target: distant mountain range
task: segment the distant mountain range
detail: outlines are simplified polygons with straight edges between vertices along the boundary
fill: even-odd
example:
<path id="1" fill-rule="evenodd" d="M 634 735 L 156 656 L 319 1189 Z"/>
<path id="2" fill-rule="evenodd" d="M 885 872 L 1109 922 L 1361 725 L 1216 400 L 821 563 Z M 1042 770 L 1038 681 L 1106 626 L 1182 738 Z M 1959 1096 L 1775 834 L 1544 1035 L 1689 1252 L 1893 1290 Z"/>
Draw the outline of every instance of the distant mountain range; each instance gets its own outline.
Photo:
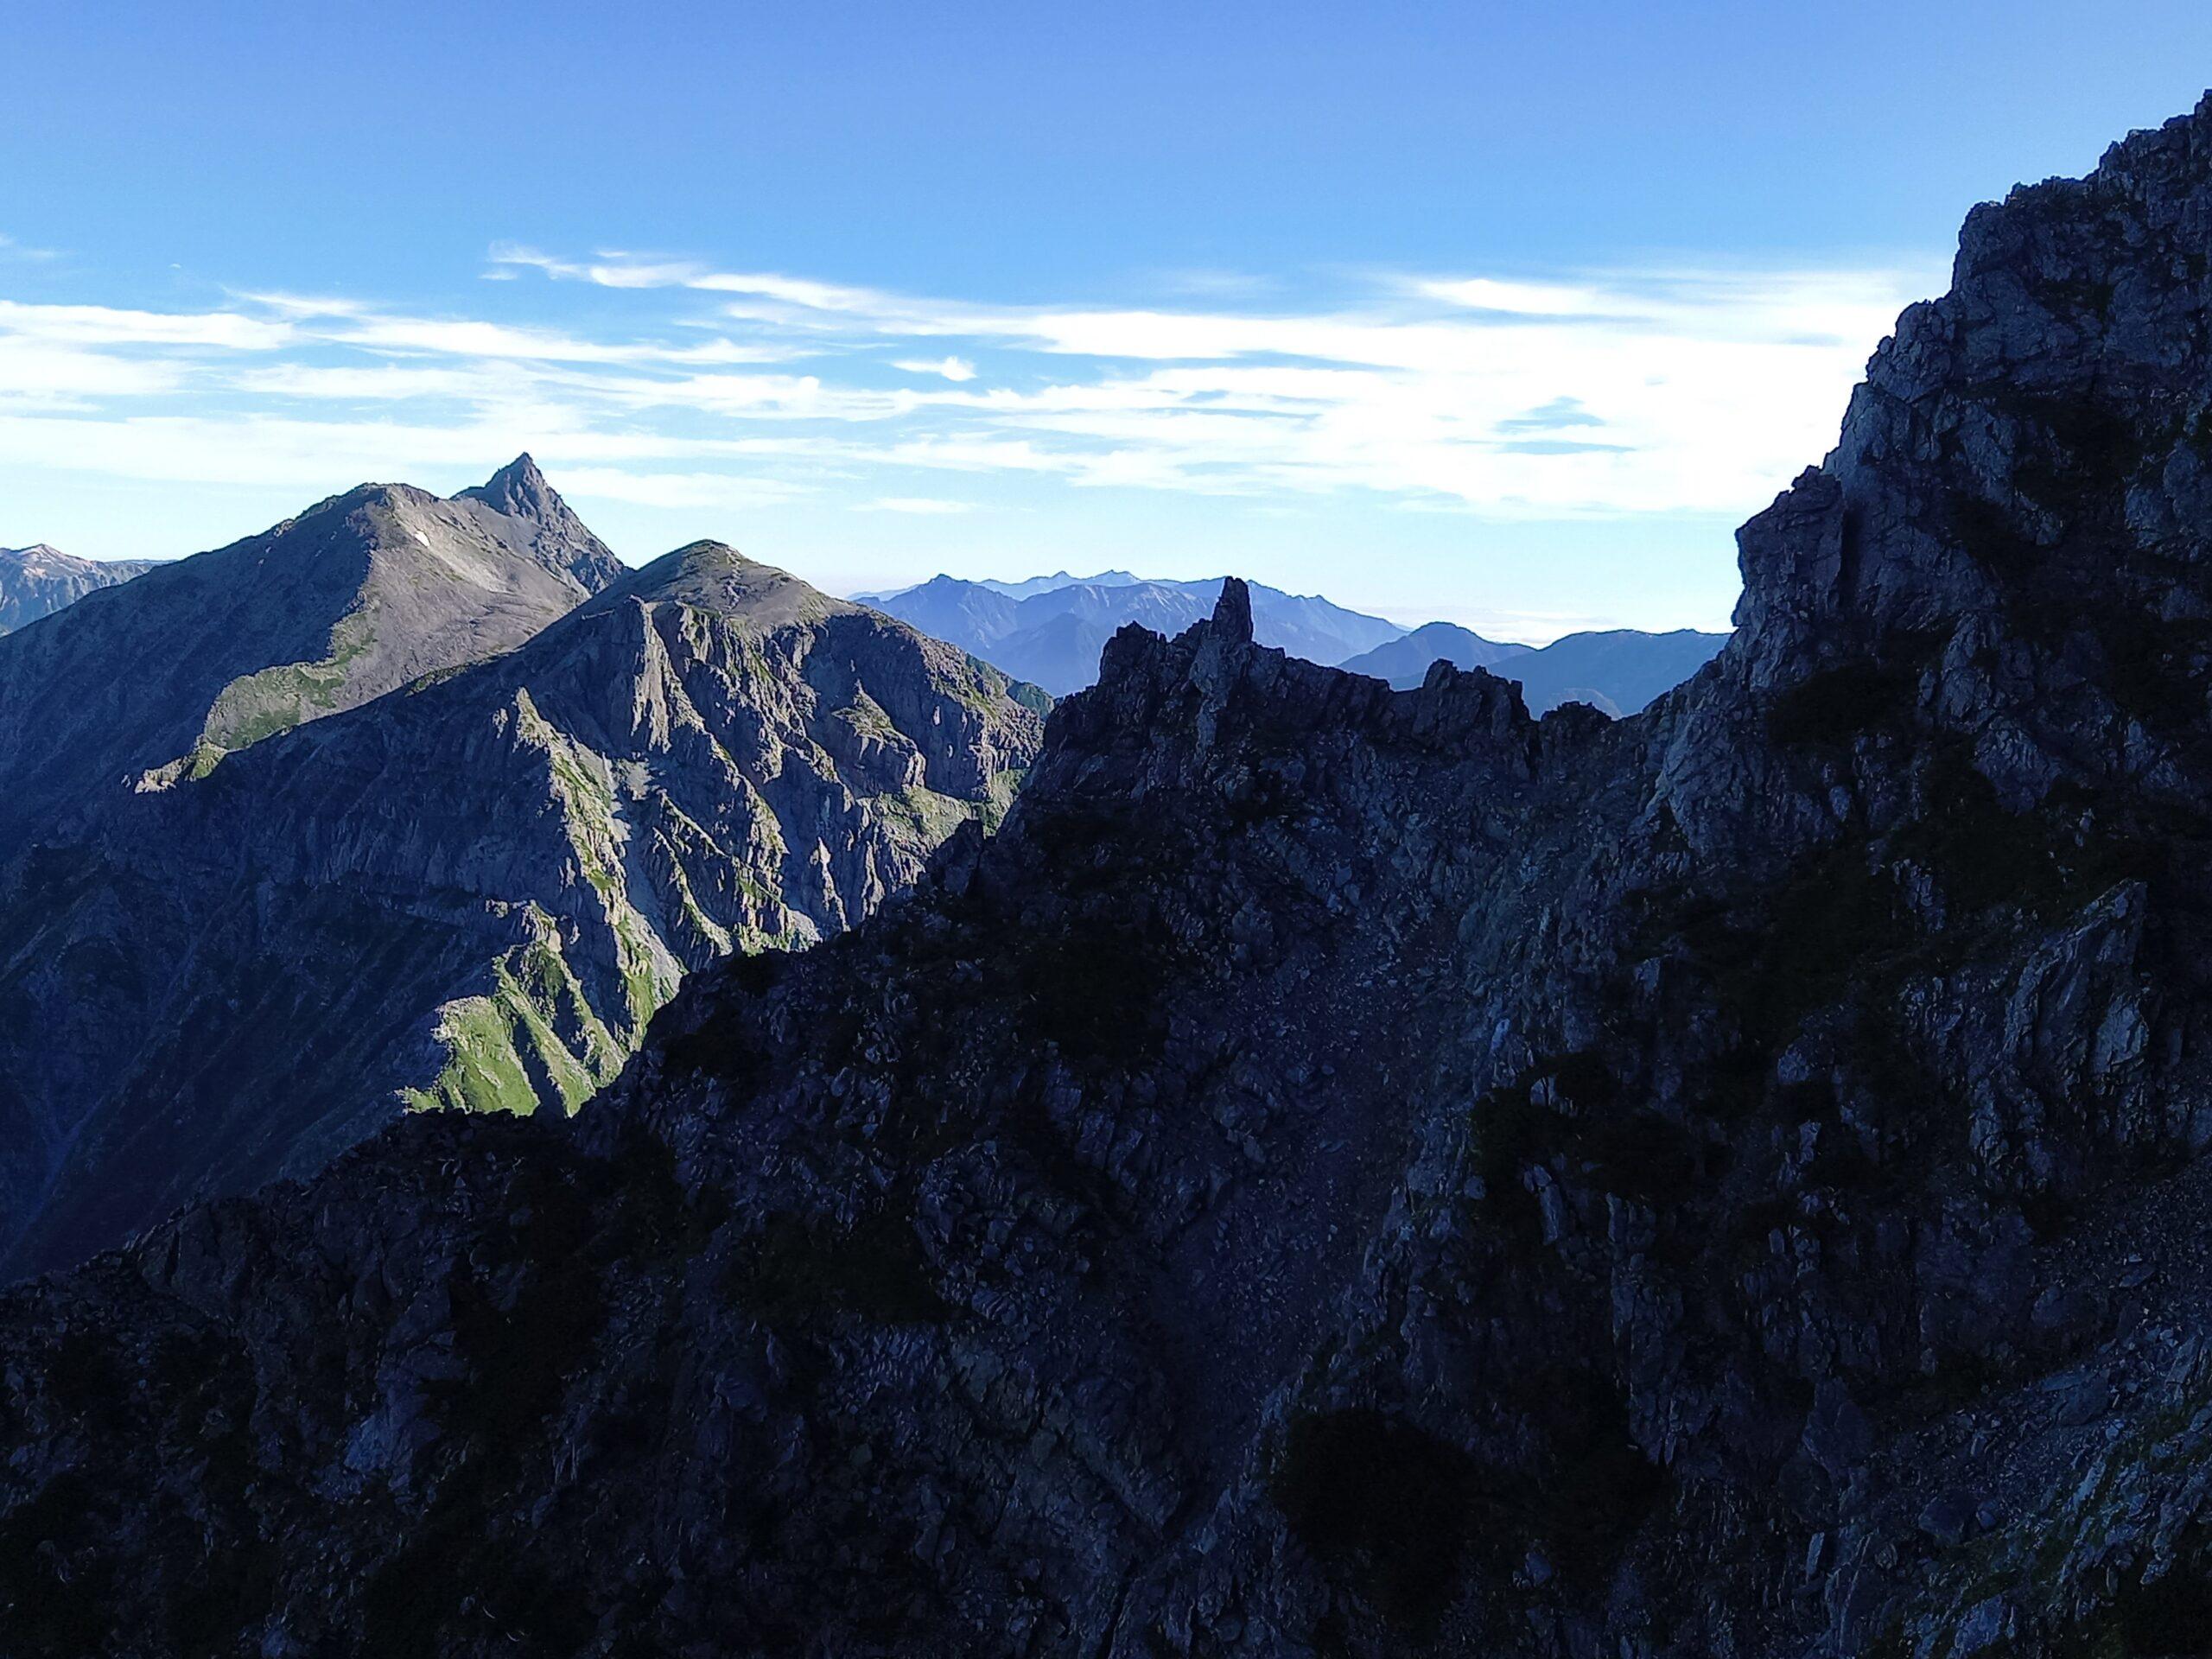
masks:
<path id="1" fill-rule="evenodd" d="M 1454 623 L 1432 621 L 1337 665 L 1382 679 L 1401 689 L 1420 685 L 1432 663 L 1441 659 L 1460 668 L 1481 667 L 1503 671 L 1498 665 L 1535 655 L 1535 648 L 1523 644 L 1492 641 Z"/>
<path id="2" fill-rule="evenodd" d="M 916 878 L 933 849 L 964 821 L 1001 816 L 1039 741 L 1040 721 L 999 672 L 898 622 L 706 542 L 629 570 L 573 516 L 526 459 L 448 500 L 403 485 L 362 486 L 248 540 L 98 592 L 0 640 L 0 1272 L 75 1261 L 189 1199 L 313 1170 L 410 1105 L 569 1110 L 613 1076 L 683 976 L 724 953 L 806 943 L 842 930 Z"/>
<path id="3" fill-rule="evenodd" d="M 1302 597 L 1250 583 L 1255 640 L 1308 660 L 1381 678 L 1401 689 L 1420 685 L 1433 661 L 1486 669 L 1521 683 L 1530 712 L 1540 714 L 1567 702 L 1583 702 L 1614 716 L 1634 713 L 1694 672 L 1719 651 L 1727 635 L 1683 631 L 1661 634 L 1621 630 L 1567 635 L 1543 648 L 1492 641 L 1454 624 L 1435 621 L 1414 629 L 1345 608 L 1319 596 Z M 1220 578 L 1166 582 L 1112 569 L 1084 578 L 1063 572 L 1014 582 L 938 577 L 913 588 L 858 599 L 981 656 L 1014 677 L 1062 696 L 1095 682 L 1102 647 L 1120 627 L 1132 622 L 1172 636 L 1210 613 L 1221 588 Z"/>
<path id="4" fill-rule="evenodd" d="M 43 543 L 19 549 L 0 549 L 0 636 L 71 604 L 96 589 L 124 582 L 155 568 L 155 562 L 141 560 L 96 561 L 69 556 Z"/>
<path id="5" fill-rule="evenodd" d="M 1529 711 L 1538 715 L 1569 702 L 1587 703 L 1614 717 L 1637 713 L 1658 696 L 1685 681 L 1718 652 L 1729 636 L 1685 630 L 1660 633 L 1618 630 L 1569 634 L 1541 649 L 1491 641 L 1453 624 L 1435 621 L 1340 664 L 1346 671 L 1373 676 L 1402 690 L 1421 685 L 1433 663 L 1441 660 L 1460 668 L 1481 667 L 1521 684 Z"/>
<path id="6" fill-rule="evenodd" d="M 1013 677 L 1062 696 L 1096 681 L 1101 649 L 1118 629 L 1132 622 L 1172 636 L 1209 614 L 1221 590 L 1221 578 L 1176 581 L 1141 579 L 1111 570 L 1087 579 L 1058 575 L 1013 582 L 966 581 L 944 575 L 899 593 L 867 596 L 864 601 L 981 656 Z M 1257 639 L 1309 660 L 1332 664 L 1402 636 L 1406 631 L 1395 623 L 1344 608 L 1319 597 L 1296 596 L 1255 583 L 1250 586 Z"/>

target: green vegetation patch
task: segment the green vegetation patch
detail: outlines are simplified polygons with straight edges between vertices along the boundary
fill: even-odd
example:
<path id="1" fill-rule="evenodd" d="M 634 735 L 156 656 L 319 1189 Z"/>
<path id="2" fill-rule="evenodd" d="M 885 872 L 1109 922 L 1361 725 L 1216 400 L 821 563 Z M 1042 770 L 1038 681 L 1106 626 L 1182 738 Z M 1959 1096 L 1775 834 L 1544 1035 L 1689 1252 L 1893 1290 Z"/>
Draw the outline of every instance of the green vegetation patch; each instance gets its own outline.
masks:
<path id="1" fill-rule="evenodd" d="M 358 612 L 341 619 L 332 632 L 328 656 L 321 661 L 274 665 L 228 683 L 217 696 L 204 724 L 200 745 L 232 752 L 335 710 L 342 702 L 353 664 L 372 648 L 376 636 L 367 615 Z"/>
<path id="2" fill-rule="evenodd" d="M 507 1011 L 492 996 L 468 996 L 448 1002 L 441 1009 L 435 1034 L 449 1051 L 448 1063 L 427 1090 L 406 1090 L 410 1105 L 422 1109 L 441 1106 L 476 1112 L 506 1112 L 526 1116 L 537 1109 L 539 1096 L 516 1047 L 517 1027 Z"/>
<path id="3" fill-rule="evenodd" d="M 456 999 L 440 1009 L 435 1036 L 448 1048 L 448 1061 L 428 1089 L 404 1091 L 411 1106 L 528 1115 L 543 1103 L 556 1103 L 572 1115 L 617 1072 L 633 1045 L 619 1038 L 599 1020 L 565 959 L 550 938 L 541 936 L 494 963 L 492 994 Z M 560 1033 L 570 1032 L 575 1047 Z"/>

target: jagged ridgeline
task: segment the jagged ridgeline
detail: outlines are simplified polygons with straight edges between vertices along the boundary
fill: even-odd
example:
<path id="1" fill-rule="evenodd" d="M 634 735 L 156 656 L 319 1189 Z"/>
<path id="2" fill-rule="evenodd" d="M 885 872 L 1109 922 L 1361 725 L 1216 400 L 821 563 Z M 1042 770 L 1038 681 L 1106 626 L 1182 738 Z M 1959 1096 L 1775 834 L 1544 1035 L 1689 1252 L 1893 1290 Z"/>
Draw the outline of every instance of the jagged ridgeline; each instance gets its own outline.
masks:
<path id="1" fill-rule="evenodd" d="M 63 746 L 22 720 L 0 772 L 37 803 L 49 781 L 64 796 L 18 832 L 0 895 L 0 1261 L 19 1272 L 82 1259 L 194 1197 L 312 1171 L 410 1103 L 518 1112 L 574 1109 L 613 1077 L 682 976 L 725 953 L 810 944 L 854 922 L 911 881 L 958 823 L 1001 816 L 1034 750 L 1039 722 L 1002 677 L 952 649 L 710 543 L 624 571 L 524 461 L 450 502 L 397 486 L 356 490 L 257 538 L 97 594 L 0 643 L 6 706 L 75 710 L 79 741 Z M 156 639 L 172 645 L 139 676 L 137 662 Z"/>
<path id="2" fill-rule="evenodd" d="M 2212 869 L 2212 100 L 2193 115 L 1968 219 L 1949 295 L 1907 312 L 1871 365 L 1833 455 L 1742 531 L 1738 632 L 1691 682 L 1618 723 L 1573 706 L 1534 721 L 1508 682 L 1442 666 L 1407 691 L 1255 646 L 1243 589 L 1176 639 L 1123 630 L 1091 689 L 1055 707 L 1028 785 L 996 837 L 961 828 L 915 898 L 805 953 L 728 959 L 690 977 L 616 1084 L 576 1118 L 416 1114 L 307 1183 L 188 1212 L 124 1250 L 0 1300 L 0 1643 L 14 1652 L 1217 1656 L 2107 1656 L 2197 1653 L 2212 1623 L 2212 1086 L 2204 1059 Z"/>

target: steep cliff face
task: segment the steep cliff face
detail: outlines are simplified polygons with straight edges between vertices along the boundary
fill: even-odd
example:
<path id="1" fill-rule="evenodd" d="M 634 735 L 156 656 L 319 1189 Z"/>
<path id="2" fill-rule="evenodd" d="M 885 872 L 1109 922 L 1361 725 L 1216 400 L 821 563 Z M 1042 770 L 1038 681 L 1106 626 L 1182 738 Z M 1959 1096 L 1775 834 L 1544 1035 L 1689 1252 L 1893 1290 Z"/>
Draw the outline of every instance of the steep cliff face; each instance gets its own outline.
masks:
<path id="1" fill-rule="evenodd" d="M 0 549 L 0 635 L 65 607 L 92 591 L 125 582 L 155 567 L 151 562 L 133 560 L 99 561 L 73 557 L 42 543 L 22 549 Z"/>
<path id="2" fill-rule="evenodd" d="M 2212 849 L 2212 106 L 2114 148 L 2092 178 L 2031 188 L 1968 219 L 1951 294 L 1907 313 L 1854 399 L 1837 451 L 1744 530 L 1738 633 L 1690 683 L 1618 723 L 1572 707 L 1534 722 L 1504 681 L 1443 666 L 1405 692 L 1256 647 L 1242 588 L 1180 639 L 1121 633 L 1093 690 L 1059 705 L 1022 801 L 996 838 L 955 835 L 915 899 L 807 954 L 733 961 L 693 977 L 611 1090 L 575 1122 L 416 1117 L 307 1184 L 190 1212 L 127 1250 L 0 1300 L 0 1605 L 22 1650 L 967 1652 L 1020 1654 L 2172 1654 L 2198 1649 L 2212 1602 L 2205 978 Z"/>
<path id="3" fill-rule="evenodd" d="M 622 567 L 550 490 L 525 455 L 480 488 L 445 500 L 404 485 L 364 485 L 242 543 L 154 568 L 130 582 L 99 589 L 0 642 L 0 859 L 144 784 L 169 781 L 272 734 L 365 702 L 420 676 L 510 650 L 615 578 Z"/>
<path id="4" fill-rule="evenodd" d="M 79 1260 L 197 1194 L 315 1170 L 409 1103 L 522 1112 L 575 1108 L 614 1074 L 681 976 L 728 952 L 809 944 L 858 920 L 918 875 L 929 852 L 963 820 L 1001 816 L 1036 744 L 1037 717 L 1009 700 L 1003 678 L 952 649 L 708 543 L 634 572 L 516 652 L 276 737 L 130 799 L 84 842 L 41 849 L 0 898 L 0 1032 L 10 1262 L 21 1270 Z"/>

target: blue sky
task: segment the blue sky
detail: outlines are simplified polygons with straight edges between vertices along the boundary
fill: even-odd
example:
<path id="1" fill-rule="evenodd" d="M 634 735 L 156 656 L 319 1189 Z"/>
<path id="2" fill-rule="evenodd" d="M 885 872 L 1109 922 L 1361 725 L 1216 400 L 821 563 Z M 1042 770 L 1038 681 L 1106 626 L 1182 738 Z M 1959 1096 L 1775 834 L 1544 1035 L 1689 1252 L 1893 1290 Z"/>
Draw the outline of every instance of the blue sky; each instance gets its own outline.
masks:
<path id="1" fill-rule="evenodd" d="M 366 476 L 456 488 L 527 447 L 601 533 L 635 560 L 709 533 L 836 589 L 1113 564 L 1166 575 L 1236 571 L 1414 621 L 1438 615 L 1522 639 L 1587 626 L 1721 626 L 1736 591 L 1731 530 L 1832 443 L 1847 387 L 1901 304 L 1940 289 L 1963 212 L 2019 180 L 2086 170 L 2108 140 L 2189 108 L 2212 79 L 2212 8 L 2138 0 L 2124 25 L 2092 4 L 911 6 L 67 6 L 17 0 L 0 65 L 0 545 L 41 540 L 98 556 L 180 554 L 232 539 Z"/>

